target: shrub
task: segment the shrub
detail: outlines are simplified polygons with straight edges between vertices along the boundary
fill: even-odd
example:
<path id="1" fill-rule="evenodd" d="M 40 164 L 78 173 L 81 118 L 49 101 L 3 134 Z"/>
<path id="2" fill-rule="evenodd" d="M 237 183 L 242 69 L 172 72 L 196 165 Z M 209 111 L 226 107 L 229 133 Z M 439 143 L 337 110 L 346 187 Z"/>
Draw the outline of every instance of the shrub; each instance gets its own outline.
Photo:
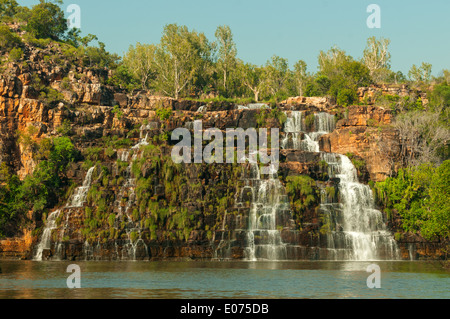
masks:
<path id="1" fill-rule="evenodd" d="M 357 94 L 355 91 L 355 90 L 345 88 L 345 89 L 340 90 L 337 97 L 337 104 L 345 107 L 351 105 L 357 101 L 358 99 Z"/>
<path id="2" fill-rule="evenodd" d="M 157 107 L 156 113 L 159 119 L 162 121 L 168 120 L 172 115 L 173 113 L 171 108 L 169 108 L 159 107 L 158 109 Z"/>
<path id="3" fill-rule="evenodd" d="M 49 2 L 41 2 L 40 4 L 36 5 L 31 9 L 29 19 L 28 17 L 27 25 L 26 29 L 38 39 L 44 39 L 49 38 L 55 40 L 60 39 L 64 34 L 68 28 L 67 24 L 67 20 L 65 19 L 64 12 L 59 6 L 53 3 Z"/>
<path id="4" fill-rule="evenodd" d="M 18 36 L 10 30 L 8 26 L 4 25 L 0 25 L 0 51 L 9 49 L 20 45 L 22 42 L 19 36 Z"/>

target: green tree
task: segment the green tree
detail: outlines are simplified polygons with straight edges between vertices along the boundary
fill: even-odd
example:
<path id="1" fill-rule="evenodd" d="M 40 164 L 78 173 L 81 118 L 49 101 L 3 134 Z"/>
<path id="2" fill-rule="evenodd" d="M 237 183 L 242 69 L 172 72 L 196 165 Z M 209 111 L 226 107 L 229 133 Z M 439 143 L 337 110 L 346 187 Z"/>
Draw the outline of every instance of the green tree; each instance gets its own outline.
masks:
<path id="1" fill-rule="evenodd" d="M 8 26 L 4 25 L 0 25 L 0 51 L 7 50 L 16 46 L 20 45 L 22 42 L 20 38 L 14 33 L 10 30 Z"/>
<path id="2" fill-rule="evenodd" d="M 293 74 L 296 92 L 297 95 L 298 93 L 298 96 L 303 96 L 304 94 L 305 87 L 307 82 L 307 63 L 302 60 L 297 61 L 294 66 L 294 70 Z"/>
<path id="3" fill-rule="evenodd" d="M 158 87 L 164 94 L 178 99 L 187 88 L 191 88 L 191 92 L 196 89 L 198 85 L 205 84 L 202 80 L 207 76 L 210 71 L 210 64 L 212 61 L 212 51 L 213 47 L 209 42 L 204 34 L 193 31 L 189 31 L 186 26 L 179 26 L 176 24 L 170 24 L 165 26 L 160 44 L 157 49 L 155 62 L 157 69 L 157 76 L 156 83 Z"/>
<path id="4" fill-rule="evenodd" d="M 2 21 L 6 18 L 12 18 L 17 12 L 19 6 L 16 0 L 0 0 L 0 21 Z"/>
<path id="5" fill-rule="evenodd" d="M 329 79 L 329 89 L 327 94 L 343 102 L 348 105 L 356 101 L 358 87 L 367 86 L 372 82 L 369 69 L 362 63 L 354 60 L 351 56 L 346 55 L 345 51 L 341 50 L 337 47 L 333 47 L 327 52 L 321 52 L 319 56 L 319 68 L 318 79 Z M 308 93 L 315 92 L 323 93 L 323 92 L 326 87 L 322 85 L 322 89 L 317 83 L 317 78 L 314 84 L 308 88 Z"/>
<path id="6" fill-rule="evenodd" d="M 219 26 L 216 31 L 215 35 L 218 43 L 218 56 L 217 67 L 222 75 L 223 82 L 222 83 L 224 94 L 228 97 L 229 82 L 230 74 L 236 69 L 237 61 L 236 57 L 237 53 L 236 45 L 233 40 L 233 35 L 231 30 L 229 26 Z"/>
<path id="7" fill-rule="evenodd" d="M 123 59 L 124 64 L 131 73 L 140 83 L 142 89 L 147 90 L 149 87 L 149 81 L 156 79 L 157 74 L 157 70 L 155 61 L 156 51 L 156 45 L 141 44 L 138 42 L 135 47 L 131 46 L 126 54 Z"/>
<path id="8" fill-rule="evenodd" d="M 60 40 L 68 29 L 66 18 L 65 20 L 64 11 L 57 5 L 62 3 L 62 1 L 55 1 L 56 3 L 47 2 L 44 0 L 40 0 L 39 4 L 32 7 L 26 29 L 37 38 L 49 38 L 55 40 Z"/>
<path id="9" fill-rule="evenodd" d="M 288 60 L 275 55 L 266 63 L 263 74 L 266 85 L 267 92 L 271 97 L 279 95 L 282 96 L 287 97 L 286 84 L 289 78 L 290 74 Z"/>
<path id="10" fill-rule="evenodd" d="M 266 86 L 266 83 L 264 77 L 264 69 L 255 65 L 239 61 L 237 68 L 239 78 L 241 82 L 246 88 L 252 92 L 255 101 L 258 102 L 261 94 L 264 90 Z"/>
<path id="11" fill-rule="evenodd" d="M 363 62 L 370 72 L 370 76 L 376 81 L 381 81 L 386 79 L 389 74 L 391 54 L 389 53 L 388 48 L 391 40 L 382 38 L 378 39 L 376 37 L 372 37 L 367 40 L 367 45 L 364 51 L 363 56 Z"/>
<path id="12" fill-rule="evenodd" d="M 431 80 L 432 65 L 428 63 L 422 62 L 422 65 L 419 67 L 415 65 L 412 66 L 408 73 L 408 77 L 409 77 L 411 81 L 415 82 L 417 84 L 423 83 L 428 84 Z"/>

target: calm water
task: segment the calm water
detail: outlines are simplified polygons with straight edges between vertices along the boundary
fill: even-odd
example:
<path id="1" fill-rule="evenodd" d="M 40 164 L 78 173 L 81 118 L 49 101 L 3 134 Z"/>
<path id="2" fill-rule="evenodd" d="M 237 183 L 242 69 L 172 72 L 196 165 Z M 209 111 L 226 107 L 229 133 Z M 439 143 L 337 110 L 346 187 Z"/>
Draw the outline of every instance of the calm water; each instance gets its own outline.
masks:
<path id="1" fill-rule="evenodd" d="M 68 262 L 1 261 L 0 288 L 0 298 L 81 298 L 86 299 L 109 298 L 166 298 L 199 299 L 216 298 L 238 298 L 242 299 L 261 298 L 279 299 L 302 298 L 320 299 L 325 298 L 450 298 L 450 272 L 442 269 L 439 265 L 425 262 L 376 262 L 381 268 L 381 289 L 369 289 L 366 284 L 369 274 L 365 271 L 372 262 L 76 262 L 81 268 L 81 289 L 68 289 L 66 283 L 67 278 L 70 274 L 66 272 Z"/>

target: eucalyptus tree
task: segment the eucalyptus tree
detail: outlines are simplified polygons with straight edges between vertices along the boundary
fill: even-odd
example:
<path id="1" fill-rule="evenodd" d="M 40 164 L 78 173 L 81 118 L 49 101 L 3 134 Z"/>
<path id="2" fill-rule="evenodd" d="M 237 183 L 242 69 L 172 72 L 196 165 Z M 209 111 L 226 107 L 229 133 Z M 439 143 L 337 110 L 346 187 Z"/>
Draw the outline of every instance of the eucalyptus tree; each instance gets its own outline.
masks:
<path id="1" fill-rule="evenodd" d="M 266 87 L 265 71 L 263 67 L 261 67 L 248 63 L 244 63 L 243 61 L 239 61 L 237 66 L 238 76 L 241 82 L 253 95 L 256 102 L 258 102 L 261 94 L 265 91 Z"/>
<path id="2" fill-rule="evenodd" d="M 305 87 L 308 80 L 307 69 L 307 65 L 305 61 L 301 60 L 299 60 L 299 61 L 295 63 L 293 73 L 294 83 L 296 94 L 299 96 L 303 96 Z"/>
<path id="3" fill-rule="evenodd" d="M 151 44 L 142 44 L 138 42 L 135 47 L 131 45 L 128 51 L 123 58 L 123 62 L 124 64 L 135 78 L 139 81 L 142 89 L 147 90 L 149 87 L 149 81 L 155 79 L 157 75 L 156 70 L 156 65 L 155 61 L 156 53 L 156 46 Z"/>
<path id="4" fill-rule="evenodd" d="M 290 73 L 288 61 L 287 59 L 274 55 L 266 64 L 263 75 L 264 77 L 263 81 L 266 85 L 267 93 L 272 96 L 279 94 L 287 93 L 286 84 L 289 79 Z"/>
<path id="5" fill-rule="evenodd" d="M 408 77 L 414 82 L 417 84 L 422 83 L 428 84 L 431 81 L 432 65 L 428 63 L 422 62 L 422 65 L 419 67 L 415 65 L 413 65 L 408 73 Z"/>
<path id="6" fill-rule="evenodd" d="M 186 26 L 179 26 L 176 24 L 170 24 L 165 26 L 161 40 L 155 51 L 155 64 L 157 72 L 156 83 L 160 91 L 166 95 L 178 99 L 189 87 L 191 90 L 198 89 L 197 85 L 206 85 L 205 77 L 211 73 L 212 55 L 214 48 L 203 33 L 198 33 L 194 31 L 189 31 Z"/>
<path id="7" fill-rule="evenodd" d="M 370 37 L 367 41 L 367 45 L 364 51 L 363 56 L 363 62 L 369 70 L 372 78 L 376 81 L 381 81 L 385 79 L 389 74 L 391 54 L 389 53 L 388 48 L 390 44 L 390 40 L 382 38 L 378 39 L 375 37 Z"/>
<path id="8" fill-rule="evenodd" d="M 215 33 L 218 45 L 218 52 L 217 68 L 220 72 L 223 80 L 222 84 L 225 95 L 228 95 L 230 90 L 229 91 L 230 73 L 235 71 L 237 63 L 237 52 L 236 45 L 233 40 L 233 35 L 231 30 L 229 26 L 219 26 Z"/>

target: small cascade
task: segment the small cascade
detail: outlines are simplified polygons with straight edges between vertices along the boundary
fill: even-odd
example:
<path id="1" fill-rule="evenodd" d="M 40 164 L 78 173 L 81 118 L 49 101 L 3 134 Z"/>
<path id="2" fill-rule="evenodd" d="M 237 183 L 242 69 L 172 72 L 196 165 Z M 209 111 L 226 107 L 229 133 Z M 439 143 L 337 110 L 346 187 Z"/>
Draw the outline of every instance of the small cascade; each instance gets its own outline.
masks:
<path id="1" fill-rule="evenodd" d="M 280 216 L 284 214 L 290 214 L 289 204 L 284 187 L 276 176 L 271 175 L 266 179 L 261 178 L 260 170 L 257 163 L 250 163 L 250 170 L 249 175 L 245 181 L 246 185 L 242 190 L 241 197 L 251 195 L 251 206 L 249 215 L 248 226 L 246 233 L 246 241 L 245 256 L 247 260 L 254 261 L 262 259 L 265 260 L 286 260 L 287 256 L 286 245 L 282 243 L 281 234 L 277 222 Z"/>
<path id="2" fill-rule="evenodd" d="M 123 253 L 124 251 L 128 255 L 122 255 L 122 259 L 134 261 L 138 259 L 144 259 L 149 257 L 148 251 L 148 247 L 142 239 L 140 229 L 128 229 L 127 232 L 127 236 L 128 238 L 127 243 L 124 247 Z M 133 233 L 138 235 L 139 238 L 135 239 L 131 238 Z"/>
<path id="3" fill-rule="evenodd" d="M 43 232 L 40 243 L 39 243 L 36 254 L 34 258 L 34 260 L 41 261 L 43 260 L 43 251 L 46 250 L 50 250 L 51 248 L 51 235 L 53 230 L 57 229 L 57 225 L 56 221 L 59 216 L 61 211 L 60 210 L 56 210 L 49 215 L 47 219 L 47 224 Z"/>
<path id="4" fill-rule="evenodd" d="M 230 240 L 226 240 L 225 237 L 226 230 L 227 212 L 225 212 L 225 213 L 222 224 L 221 235 L 221 239 L 219 245 L 215 248 L 214 249 L 214 259 L 218 260 L 219 259 L 223 259 L 228 258 L 231 254 L 231 244 Z M 215 231 L 213 235 L 214 237 L 212 241 L 213 242 L 214 242 L 216 234 L 216 232 Z"/>
<path id="5" fill-rule="evenodd" d="M 95 165 L 94 167 L 90 168 L 87 173 L 82 185 L 76 189 L 66 204 L 64 210 L 68 210 L 65 213 L 65 222 L 60 233 L 59 237 L 59 241 L 56 245 L 56 256 L 62 256 L 65 247 L 62 242 L 65 234 L 66 229 L 68 229 L 69 225 L 69 219 L 73 209 L 80 208 L 85 204 L 87 196 L 90 186 L 92 182 L 92 176 L 95 169 Z M 42 237 L 35 255 L 34 260 L 42 261 L 43 255 L 43 251 L 51 249 L 51 232 L 59 227 L 56 225 L 56 221 L 62 212 L 62 210 L 56 210 L 49 215 L 47 221 Z"/>
<path id="6" fill-rule="evenodd" d="M 143 125 L 140 131 L 140 138 L 138 143 L 129 150 L 123 151 L 120 155 L 120 161 L 129 163 L 124 172 L 124 182 L 119 191 L 119 195 L 116 199 L 115 204 L 117 208 L 117 214 L 115 223 L 115 227 L 119 229 L 119 223 L 123 221 L 126 222 L 127 241 L 123 248 L 122 255 L 122 259 L 132 260 L 136 260 L 137 256 L 143 257 L 148 257 L 148 249 L 144 242 L 140 237 L 140 230 L 132 220 L 132 213 L 131 209 L 136 203 L 136 195 L 135 191 L 136 187 L 136 180 L 132 172 L 133 162 L 138 158 L 139 150 L 142 146 L 150 145 L 147 141 L 149 135 L 148 130 L 152 130 L 152 127 Z M 139 239 L 133 241 L 131 234 L 138 231 L 139 235 Z M 134 154 L 131 156 L 131 151 Z M 126 197 L 126 204 L 124 202 Z"/>
<path id="7" fill-rule="evenodd" d="M 84 204 L 86 200 L 87 196 L 92 180 L 92 176 L 95 169 L 95 166 L 91 168 L 88 171 L 82 186 L 77 188 L 69 201 L 66 206 L 68 208 L 76 208 L 83 207 Z"/>
<path id="8" fill-rule="evenodd" d="M 303 128 L 303 122 L 302 115 L 303 117 L 303 112 L 296 111 L 292 111 L 289 117 L 287 113 L 284 113 L 288 116 L 285 125 L 284 132 L 286 133 L 285 137 L 281 142 L 281 147 L 284 149 L 302 149 L 302 138 L 304 129 Z"/>
<path id="9" fill-rule="evenodd" d="M 348 157 L 343 155 L 331 154 L 323 154 L 322 157 L 329 165 L 329 176 L 340 179 L 339 188 L 339 194 L 340 204 L 335 203 L 323 205 L 333 206 L 338 205 L 339 207 L 329 211 L 332 220 L 335 226 L 333 230 L 329 233 L 328 241 L 330 249 L 334 250 L 335 259 L 340 260 L 350 260 L 363 261 L 384 259 L 391 260 L 399 259 L 399 251 L 396 243 L 390 232 L 386 230 L 382 213 L 376 209 L 372 191 L 369 186 L 362 184 L 358 182 L 356 169 Z M 340 214 L 333 214 L 336 212 L 340 212 Z"/>
<path id="10" fill-rule="evenodd" d="M 268 109 L 270 108 L 269 105 L 262 103 L 252 103 L 254 104 L 249 104 L 245 106 L 241 105 L 238 105 L 237 108 L 239 110 L 253 110 Z"/>
<path id="11" fill-rule="evenodd" d="M 319 185 L 321 192 L 321 203 L 320 210 L 325 218 L 324 222 L 328 229 L 328 259 L 339 260 L 364 260 L 387 259 L 398 259 L 399 254 L 397 246 L 392 236 L 386 229 L 381 212 L 375 208 L 375 202 L 370 187 L 359 183 L 356 169 L 348 157 L 342 155 L 327 153 L 321 153 L 321 157 L 328 165 L 328 176 L 340 179 L 338 197 L 329 195 L 323 185 Z M 306 133 L 302 117 L 302 112 L 292 111 L 288 116 L 285 126 L 286 135 L 281 146 L 286 149 L 294 149 L 311 152 L 320 152 L 319 141 L 323 135 L 331 133 L 335 128 L 335 117 L 327 113 L 316 113 L 314 119 L 315 132 Z"/>
<path id="12" fill-rule="evenodd" d="M 144 132 L 149 131 L 148 130 L 152 127 L 143 125 L 140 129 L 140 138 L 139 143 L 132 147 L 133 150 L 138 150 L 143 146 L 149 145 L 148 141 L 147 143 L 148 137 L 148 132 L 144 134 Z"/>

